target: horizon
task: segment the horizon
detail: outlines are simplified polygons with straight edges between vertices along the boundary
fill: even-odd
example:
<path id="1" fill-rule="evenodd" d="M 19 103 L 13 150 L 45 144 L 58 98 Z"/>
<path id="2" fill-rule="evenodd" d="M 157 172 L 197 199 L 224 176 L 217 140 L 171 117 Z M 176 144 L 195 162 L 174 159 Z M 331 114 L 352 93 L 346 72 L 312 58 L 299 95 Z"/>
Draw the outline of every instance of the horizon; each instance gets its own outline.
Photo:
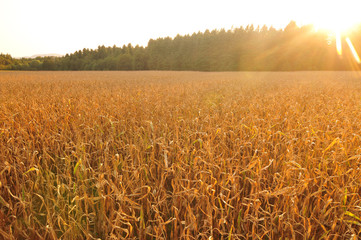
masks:
<path id="1" fill-rule="evenodd" d="M 130 43 L 132 42 L 125 43 L 120 46 L 115 44 L 111 45 L 106 45 L 102 44 L 94 47 L 95 48 L 80 48 L 72 52 L 62 53 L 51 52 L 49 53 L 39 53 L 33 54 L 29 56 L 19 56 L 19 57 L 11 55 L 10 53 L 0 52 L 0 54 L 8 54 L 15 58 L 19 59 L 24 58 L 34 58 L 38 57 L 55 55 L 59 55 L 59 57 L 63 57 L 68 54 L 72 54 L 76 52 L 77 51 L 81 51 L 84 49 L 95 50 L 100 46 L 111 47 L 115 46 L 119 48 L 120 48 L 125 45 L 126 47 L 129 43 L 130 44 L 134 47 L 138 46 L 146 48 L 147 47 L 150 40 L 155 40 L 163 38 L 169 38 L 173 40 L 175 37 L 179 36 L 183 37 L 186 36 L 190 36 L 194 34 L 202 33 L 202 34 L 206 31 L 210 31 L 210 32 L 223 30 L 228 31 L 235 29 L 246 28 L 253 25 L 254 29 L 261 28 L 264 26 L 268 26 L 268 29 L 273 27 L 274 28 L 278 31 L 279 30 L 283 30 L 290 22 L 294 22 L 296 21 L 292 20 L 284 26 L 280 27 L 277 28 L 272 25 L 269 26 L 265 24 L 263 25 L 256 25 L 250 24 L 243 26 L 239 26 L 235 27 L 233 26 L 229 29 L 222 28 L 214 29 L 206 29 L 203 31 L 198 31 L 190 33 L 182 34 L 178 34 L 174 36 L 165 36 L 154 38 L 148 39 L 147 43 L 145 45 L 135 44 Z M 298 27 L 306 26 L 304 25 L 298 26 L 297 24 Z"/>
<path id="2" fill-rule="evenodd" d="M 291 1 L 278 0 L 270 2 L 262 0 L 241 2 L 233 0 L 222 2 L 201 0 L 196 2 L 186 1 L 170 1 L 160 0 L 151 2 L 142 0 L 121 2 L 113 0 L 108 0 L 101 3 L 94 1 L 82 1 L 73 2 L 69 0 L 55 3 L 43 0 L 26 1 L 22 0 L 16 0 L 9 2 L 0 0 L 0 21 L 8 23 L 0 26 L 0 52 L 18 58 L 29 56 L 53 53 L 64 55 L 85 48 L 94 49 L 100 46 L 120 46 L 130 44 L 146 47 L 150 39 L 169 37 L 173 38 L 177 35 L 185 35 L 207 30 L 223 29 L 228 30 L 248 25 L 273 27 L 277 29 L 283 28 L 292 20 L 296 22 L 298 26 L 312 24 L 319 28 L 342 29 L 358 21 L 357 9 L 360 3 L 354 0 L 344 1 Z"/>

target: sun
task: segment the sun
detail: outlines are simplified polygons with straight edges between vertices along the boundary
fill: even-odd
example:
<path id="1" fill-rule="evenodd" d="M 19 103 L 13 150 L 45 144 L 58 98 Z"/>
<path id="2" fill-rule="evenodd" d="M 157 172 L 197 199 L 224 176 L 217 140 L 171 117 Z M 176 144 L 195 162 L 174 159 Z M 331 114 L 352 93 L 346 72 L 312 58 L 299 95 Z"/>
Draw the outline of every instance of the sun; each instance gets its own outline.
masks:
<path id="1" fill-rule="evenodd" d="M 335 11 L 330 11 L 332 12 L 327 13 L 318 19 L 315 20 L 313 24 L 316 28 L 333 32 L 338 33 L 344 34 L 350 31 L 360 20 L 354 19 L 354 17 L 352 16 L 344 15 Z"/>
<path id="2" fill-rule="evenodd" d="M 358 12 L 361 6 L 361 1 L 357 0 L 341 0 L 331 1 L 333 0 L 325 1 L 314 1 L 313 5 L 307 6 L 310 8 L 309 13 L 304 17 L 318 29 L 320 29 L 334 32 L 335 33 L 345 34 L 357 24 L 360 23 L 361 18 Z"/>
<path id="3" fill-rule="evenodd" d="M 359 65 L 361 62 L 360 58 L 352 42 L 349 37 L 349 35 L 352 30 L 352 28 L 361 23 L 361 19 L 358 11 L 361 7 L 361 0 L 331 0 L 327 1 L 319 0 L 307 6 L 308 11 L 304 11 L 308 13 L 303 20 L 313 25 L 317 31 L 320 30 L 329 32 L 333 36 L 335 37 L 336 46 L 336 50 L 338 55 L 342 56 L 343 52 L 342 40 L 345 40 L 355 60 Z"/>

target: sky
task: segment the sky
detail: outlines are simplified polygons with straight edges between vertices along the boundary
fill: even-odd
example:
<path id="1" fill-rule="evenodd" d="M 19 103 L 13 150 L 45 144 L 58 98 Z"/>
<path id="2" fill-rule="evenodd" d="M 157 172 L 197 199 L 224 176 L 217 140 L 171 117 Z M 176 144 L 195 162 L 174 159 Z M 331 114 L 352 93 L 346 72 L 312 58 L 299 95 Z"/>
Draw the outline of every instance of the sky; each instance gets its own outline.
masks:
<path id="1" fill-rule="evenodd" d="M 167 36 L 174 37 L 178 34 L 183 35 L 201 31 L 225 28 L 226 30 L 250 24 L 263 26 L 264 24 L 278 28 L 284 28 L 292 19 L 299 25 L 314 23 L 324 26 L 328 25 L 341 27 L 357 20 L 360 16 L 357 11 L 361 6 L 361 0 L 326 1 L 322 0 L 220 0 L 106 0 L 99 1 L 87 0 L 0 0 L 0 53 L 7 53 L 15 57 L 31 56 L 37 54 L 48 54 L 52 53 L 61 54 L 71 53 L 84 48 L 96 49 L 99 45 L 112 46 L 120 46 L 129 44 L 146 46 L 149 40 Z"/>

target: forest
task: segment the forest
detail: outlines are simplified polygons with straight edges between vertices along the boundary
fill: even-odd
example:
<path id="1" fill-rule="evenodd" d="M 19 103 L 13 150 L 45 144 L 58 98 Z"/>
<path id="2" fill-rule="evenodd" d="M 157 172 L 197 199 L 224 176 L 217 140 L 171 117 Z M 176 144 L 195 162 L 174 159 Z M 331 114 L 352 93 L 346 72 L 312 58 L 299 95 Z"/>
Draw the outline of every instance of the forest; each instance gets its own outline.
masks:
<path id="1" fill-rule="evenodd" d="M 154 39 L 150 39 L 146 47 L 128 45 L 108 47 L 100 46 L 96 49 L 85 49 L 60 57 L 49 57 L 25 58 L 17 59 L 8 54 L 0 54 L 0 70 L 167 70 L 190 71 L 292 71 L 315 70 L 359 70 L 361 65 L 355 60 L 351 51 L 346 42 L 345 36 L 342 40 L 343 54 L 339 55 L 336 50 L 336 42 L 334 34 L 327 31 L 316 30 L 312 25 L 299 26 L 292 20 L 284 29 L 276 29 L 272 27 L 256 27 L 250 25 L 229 30 L 208 30 L 190 35 Z M 351 30 L 348 36 L 351 40 L 357 52 L 361 52 L 361 24 Z"/>

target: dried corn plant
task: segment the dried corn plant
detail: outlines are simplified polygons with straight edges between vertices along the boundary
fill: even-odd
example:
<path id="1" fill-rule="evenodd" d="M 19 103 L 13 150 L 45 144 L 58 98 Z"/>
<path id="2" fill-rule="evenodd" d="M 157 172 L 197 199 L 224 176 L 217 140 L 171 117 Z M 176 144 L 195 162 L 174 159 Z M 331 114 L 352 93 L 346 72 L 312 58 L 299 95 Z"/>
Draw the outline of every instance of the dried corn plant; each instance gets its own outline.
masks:
<path id="1" fill-rule="evenodd" d="M 154 72 L 0 72 L 0 239 L 281 239 L 356 239 L 361 230 L 361 78 L 352 72 L 238 73 Z"/>

